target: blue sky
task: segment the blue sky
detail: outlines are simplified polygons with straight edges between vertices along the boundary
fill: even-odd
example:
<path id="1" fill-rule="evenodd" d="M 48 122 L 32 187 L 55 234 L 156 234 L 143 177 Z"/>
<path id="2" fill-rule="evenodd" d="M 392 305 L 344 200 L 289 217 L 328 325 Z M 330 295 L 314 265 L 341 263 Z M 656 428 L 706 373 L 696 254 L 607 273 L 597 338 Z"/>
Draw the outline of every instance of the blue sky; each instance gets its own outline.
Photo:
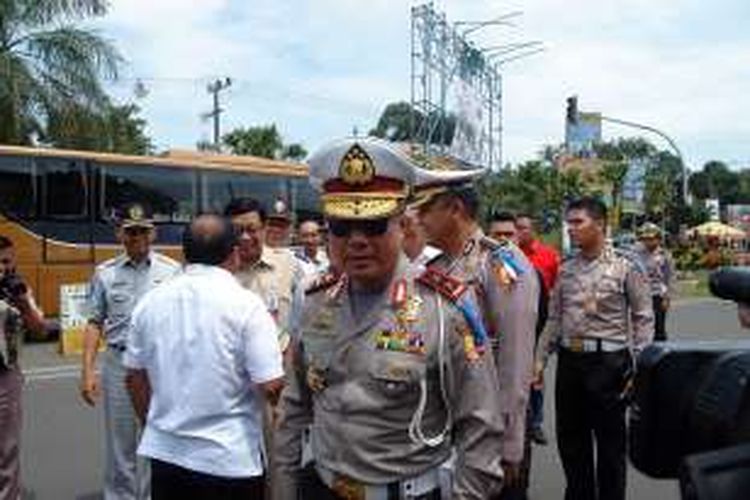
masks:
<path id="1" fill-rule="evenodd" d="M 222 126 L 225 132 L 236 126 L 276 123 L 288 142 L 302 142 L 309 150 L 350 133 L 355 126 L 362 133 L 373 127 L 383 107 L 390 101 L 410 99 L 410 7 L 418 2 L 391 0 L 111 0 L 110 15 L 96 23 L 99 29 L 116 43 L 127 60 L 121 79 L 111 87 L 121 101 L 137 101 L 149 123 L 149 132 L 160 149 L 194 146 L 197 140 L 211 138 L 211 124 L 199 118 L 212 104 L 205 86 L 214 78 L 231 76 L 234 85 L 221 96 L 227 109 Z M 442 0 L 434 3 L 451 21 L 485 19 L 522 9 L 516 28 L 487 28 L 473 37 L 478 45 L 487 46 L 526 40 L 543 40 L 546 52 L 504 66 L 504 161 L 514 163 L 532 158 L 544 145 L 562 142 L 565 96 L 578 94 L 581 109 L 654 126 L 668 133 L 678 143 L 691 169 L 696 170 L 708 159 L 721 159 L 736 167 L 750 167 L 750 33 L 743 24 L 750 20 L 750 3 L 745 0 L 505 0 Z M 145 98 L 136 99 L 133 92 L 136 77 L 142 79 L 150 91 Z M 604 138 L 634 134 L 631 130 L 605 125 Z M 653 142 L 666 148 L 656 137 Z"/>

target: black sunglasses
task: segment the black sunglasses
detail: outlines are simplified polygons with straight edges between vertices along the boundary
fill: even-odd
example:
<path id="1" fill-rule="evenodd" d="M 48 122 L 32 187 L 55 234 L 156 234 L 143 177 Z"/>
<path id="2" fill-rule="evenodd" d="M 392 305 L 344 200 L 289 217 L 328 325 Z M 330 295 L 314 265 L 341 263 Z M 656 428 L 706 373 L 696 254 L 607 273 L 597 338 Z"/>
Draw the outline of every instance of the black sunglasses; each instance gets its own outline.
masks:
<path id="1" fill-rule="evenodd" d="M 139 226 L 131 226 L 123 228 L 123 230 L 126 234 L 134 236 L 150 233 L 149 232 L 153 229 L 149 227 Z"/>
<path id="2" fill-rule="evenodd" d="M 328 220 L 328 226 L 331 233 L 337 237 L 345 237 L 350 236 L 353 232 L 357 231 L 369 237 L 380 236 L 387 232 L 389 224 L 389 219 L 385 218 L 361 221 L 353 220 Z"/>

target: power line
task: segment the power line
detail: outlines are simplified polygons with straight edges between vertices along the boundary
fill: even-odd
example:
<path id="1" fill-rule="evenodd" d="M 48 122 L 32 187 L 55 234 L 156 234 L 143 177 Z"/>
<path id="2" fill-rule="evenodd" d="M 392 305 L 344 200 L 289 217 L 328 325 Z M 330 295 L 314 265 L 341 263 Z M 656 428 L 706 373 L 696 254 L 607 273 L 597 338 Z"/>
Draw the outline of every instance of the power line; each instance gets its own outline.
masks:
<path id="1" fill-rule="evenodd" d="M 232 87 L 240 90 L 244 86 L 252 86 L 254 95 L 280 96 L 286 98 L 303 100 L 309 105 L 316 107 L 315 103 L 319 103 L 318 108 L 324 108 L 329 112 L 334 112 L 341 114 L 349 114 L 353 108 L 358 112 L 371 111 L 372 106 L 357 102 L 306 91 L 302 91 L 276 86 L 265 86 L 263 82 L 245 77 L 236 78 L 232 77 Z M 142 88 L 137 92 L 143 93 L 143 88 L 147 83 L 156 84 L 160 83 L 183 84 L 203 85 L 207 78 L 189 77 L 128 77 L 110 81 L 110 85 L 134 85 Z M 335 112 L 332 108 L 337 108 Z"/>

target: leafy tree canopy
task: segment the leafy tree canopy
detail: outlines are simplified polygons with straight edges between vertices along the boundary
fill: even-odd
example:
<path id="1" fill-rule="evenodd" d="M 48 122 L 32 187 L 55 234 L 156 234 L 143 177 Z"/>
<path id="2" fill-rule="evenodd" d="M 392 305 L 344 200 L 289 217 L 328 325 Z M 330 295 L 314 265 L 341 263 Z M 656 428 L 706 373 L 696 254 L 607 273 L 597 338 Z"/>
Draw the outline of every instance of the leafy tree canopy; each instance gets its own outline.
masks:
<path id="1" fill-rule="evenodd" d="M 429 137 L 430 144 L 439 144 L 448 145 L 452 143 L 456 127 L 456 117 L 452 113 L 441 117 L 435 111 L 426 121 L 424 114 L 412 107 L 410 103 L 402 101 L 388 104 L 384 109 L 377 123 L 376 127 L 369 132 L 370 135 L 396 142 L 402 142 L 414 140 L 421 142 L 424 137 Z"/>
<path id="2" fill-rule="evenodd" d="M 300 161 L 307 156 L 307 151 L 301 144 L 295 143 L 285 144 L 275 124 L 269 125 L 244 127 L 236 128 L 223 136 L 222 142 L 233 154 L 258 156 L 268 158 L 295 161 Z"/>
<path id="3" fill-rule="evenodd" d="M 138 116 L 139 108 L 135 105 L 131 104 L 119 106 L 109 103 L 100 113 L 93 113 L 78 104 L 61 110 L 57 110 L 49 116 L 47 131 L 44 138 L 53 146 L 63 148 L 141 155 L 152 154 L 154 150 L 151 140 L 145 133 L 146 121 Z"/>
<path id="4" fill-rule="evenodd" d="M 51 136 L 52 129 L 48 130 L 49 120 L 68 114 L 72 108 L 94 114 L 104 114 L 110 104 L 100 79 L 116 77 L 122 59 L 112 44 L 100 36 L 97 31 L 77 26 L 77 22 L 106 14 L 105 0 L 0 0 L 0 143 L 19 144 L 31 144 L 33 135 Z"/>

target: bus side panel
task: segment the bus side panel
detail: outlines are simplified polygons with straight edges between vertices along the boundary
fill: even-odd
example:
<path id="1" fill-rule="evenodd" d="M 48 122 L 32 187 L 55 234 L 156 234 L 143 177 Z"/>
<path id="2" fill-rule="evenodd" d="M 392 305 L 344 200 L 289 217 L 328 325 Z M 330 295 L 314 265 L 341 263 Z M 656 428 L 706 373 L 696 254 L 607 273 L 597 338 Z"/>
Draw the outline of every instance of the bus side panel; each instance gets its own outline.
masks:
<path id="1" fill-rule="evenodd" d="M 58 316 L 60 308 L 60 286 L 65 284 L 82 283 L 88 282 L 93 272 L 94 264 L 48 264 L 40 266 L 38 271 L 39 281 L 45 285 L 39 288 L 38 299 L 42 308 L 47 316 Z"/>
<path id="2" fill-rule="evenodd" d="M 61 264 L 92 264 L 92 259 L 91 251 L 88 244 L 81 244 L 79 245 L 56 242 L 48 239 L 46 242 L 45 256 L 48 263 Z"/>
<path id="3" fill-rule="evenodd" d="M 42 258 L 42 246 L 40 237 L 26 230 L 20 225 L 7 219 L 0 215 L 0 234 L 6 236 L 13 242 L 16 253 L 16 260 L 19 265 L 35 264 L 40 262 Z"/>
<path id="4" fill-rule="evenodd" d="M 60 308 L 60 286 L 65 284 L 84 283 L 89 282 L 94 271 L 95 263 L 72 263 L 68 264 L 59 262 L 57 263 L 48 263 L 37 266 L 36 273 L 38 277 L 36 281 L 39 285 L 35 290 L 39 290 L 37 299 L 45 312 L 49 316 L 58 316 Z M 95 247 L 96 265 L 111 258 L 122 252 L 122 248 L 115 245 L 103 245 Z M 162 247 L 155 249 L 177 260 L 183 258 L 180 249 L 176 247 Z M 29 269 L 30 276 L 35 270 Z M 79 249 L 83 251 L 87 249 Z"/>

